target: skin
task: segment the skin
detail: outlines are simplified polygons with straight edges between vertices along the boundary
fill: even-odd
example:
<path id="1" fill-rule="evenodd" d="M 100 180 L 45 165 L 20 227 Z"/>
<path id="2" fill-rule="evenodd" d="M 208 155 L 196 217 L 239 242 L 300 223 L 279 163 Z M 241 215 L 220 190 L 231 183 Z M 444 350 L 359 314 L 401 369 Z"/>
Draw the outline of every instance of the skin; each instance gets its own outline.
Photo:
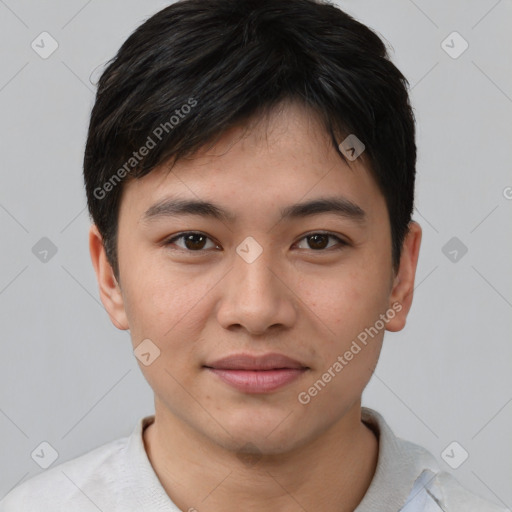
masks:
<path id="1" fill-rule="evenodd" d="M 148 175 L 125 184 L 119 215 L 119 283 L 115 278 L 106 257 L 99 232 L 94 224 L 90 231 L 90 250 L 102 301 L 115 327 L 130 330 L 134 349 L 148 337 L 162 351 L 150 366 L 138 364 L 155 394 L 155 422 L 143 432 L 147 455 L 167 493 L 180 509 L 214 512 L 277 510 L 287 512 L 308 510 L 353 511 L 362 499 L 374 475 L 378 456 L 378 438 L 361 420 L 361 396 L 378 361 L 385 330 L 396 331 L 403 329 L 412 300 L 421 233 L 419 225 L 411 221 L 397 274 L 392 267 L 390 226 L 385 200 L 369 172 L 363 155 L 349 165 L 343 162 L 314 115 L 295 103 L 285 103 L 278 114 L 233 128 L 192 158 L 161 166 Z M 302 362 L 309 369 L 296 380 L 273 392 L 252 395 L 232 388 L 202 366 L 208 362 L 239 352 L 258 354 L 277 352 Z M 236 222 L 227 222 L 195 215 L 162 218 L 147 224 L 140 219 L 150 206 L 170 195 L 212 201 L 236 215 Z M 306 406 L 297 401 L 299 393 L 308 390 L 349 347 L 358 334 L 374 324 L 395 303 L 402 308 Z M 327 213 L 291 220 L 279 220 L 280 209 L 300 201 L 343 195 L 366 212 L 364 223 Z M 256 260 L 248 264 L 235 250 L 250 235 L 264 250 Z M 164 241 L 187 231 L 198 231 L 210 238 L 187 246 L 183 238 L 166 245 Z M 335 238 L 322 238 L 320 250 L 305 236 L 327 231 L 348 243 L 342 246 Z"/>

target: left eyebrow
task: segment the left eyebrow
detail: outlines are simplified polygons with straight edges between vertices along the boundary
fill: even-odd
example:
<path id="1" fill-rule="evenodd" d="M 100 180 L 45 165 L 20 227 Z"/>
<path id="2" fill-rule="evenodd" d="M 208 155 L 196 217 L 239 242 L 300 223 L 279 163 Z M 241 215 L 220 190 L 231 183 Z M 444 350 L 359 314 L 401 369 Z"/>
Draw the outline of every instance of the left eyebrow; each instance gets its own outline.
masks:
<path id="1" fill-rule="evenodd" d="M 281 210 L 281 219 L 302 218 L 325 213 L 333 213 L 339 216 L 359 222 L 363 222 L 366 218 L 366 213 L 363 209 L 353 202 L 344 197 L 335 197 L 331 198 L 322 198 L 303 203 L 300 203 L 288 206 Z"/>
<path id="2" fill-rule="evenodd" d="M 211 202 L 199 200 L 190 200 L 175 198 L 168 198 L 152 206 L 142 215 L 141 222 L 148 223 L 159 218 L 174 217 L 185 215 L 194 215 L 213 218 L 219 220 L 233 223 L 237 217 L 231 212 Z M 282 220 L 288 220 L 308 217 L 325 213 L 331 213 L 358 222 L 366 221 L 366 212 L 355 203 L 343 197 L 332 197 L 315 199 L 307 202 L 290 205 L 280 210 Z"/>

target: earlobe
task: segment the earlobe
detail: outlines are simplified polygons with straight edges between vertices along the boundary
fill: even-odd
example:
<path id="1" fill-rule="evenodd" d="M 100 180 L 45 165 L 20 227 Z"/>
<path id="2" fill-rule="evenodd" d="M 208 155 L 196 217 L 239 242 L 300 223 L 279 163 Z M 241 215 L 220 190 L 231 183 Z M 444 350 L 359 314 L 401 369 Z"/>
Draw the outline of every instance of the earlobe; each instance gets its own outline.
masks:
<path id="1" fill-rule="evenodd" d="M 394 309 L 398 313 L 386 324 L 386 330 L 393 332 L 402 330 L 406 323 L 407 316 L 412 304 L 416 271 L 421 243 L 422 231 L 420 226 L 416 221 L 411 221 L 409 225 L 409 231 L 405 238 L 402 249 L 399 268 L 394 280 L 392 290 L 390 296 L 390 302 L 389 307 Z"/>
<path id="2" fill-rule="evenodd" d="M 91 260 L 96 274 L 101 300 L 112 322 L 118 329 L 123 330 L 129 329 L 128 321 L 125 310 L 123 298 L 120 287 L 114 275 L 112 267 L 108 261 L 104 247 L 101 235 L 96 225 L 92 223 L 89 233 L 89 245 Z"/>

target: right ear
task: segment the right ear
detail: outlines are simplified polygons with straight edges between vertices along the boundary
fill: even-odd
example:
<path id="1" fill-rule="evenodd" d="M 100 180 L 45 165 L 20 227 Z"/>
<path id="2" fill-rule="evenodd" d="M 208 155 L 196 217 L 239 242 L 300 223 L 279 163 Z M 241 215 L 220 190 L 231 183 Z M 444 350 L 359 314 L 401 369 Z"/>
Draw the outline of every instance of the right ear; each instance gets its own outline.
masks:
<path id="1" fill-rule="evenodd" d="M 124 302 L 120 287 L 114 275 L 113 269 L 108 261 L 102 238 L 96 225 L 92 223 L 89 233 L 89 246 L 91 259 L 97 278 L 101 300 L 113 324 L 120 330 L 129 330 L 128 320 L 124 306 Z"/>

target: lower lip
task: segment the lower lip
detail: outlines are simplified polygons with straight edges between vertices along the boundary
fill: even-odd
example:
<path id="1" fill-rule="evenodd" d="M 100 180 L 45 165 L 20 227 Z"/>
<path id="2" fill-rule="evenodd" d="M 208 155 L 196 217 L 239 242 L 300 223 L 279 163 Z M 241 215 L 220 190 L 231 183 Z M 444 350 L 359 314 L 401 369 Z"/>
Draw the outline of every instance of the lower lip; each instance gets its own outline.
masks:
<path id="1" fill-rule="evenodd" d="M 222 381 L 243 392 L 250 393 L 264 393 L 274 391 L 299 378 L 306 370 L 305 368 L 299 369 L 295 369 L 289 368 L 285 369 L 265 370 L 254 371 L 252 370 L 232 370 L 209 368 L 207 369 L 216 374 Z"/>

